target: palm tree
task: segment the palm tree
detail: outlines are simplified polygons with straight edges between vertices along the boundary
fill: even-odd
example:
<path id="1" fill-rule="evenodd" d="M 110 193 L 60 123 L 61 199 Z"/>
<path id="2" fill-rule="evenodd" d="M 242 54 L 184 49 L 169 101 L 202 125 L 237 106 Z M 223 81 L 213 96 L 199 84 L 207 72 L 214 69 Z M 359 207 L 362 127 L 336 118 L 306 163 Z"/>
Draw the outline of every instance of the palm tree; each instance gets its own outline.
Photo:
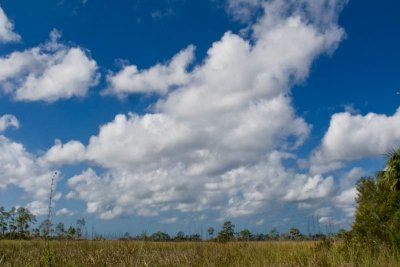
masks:
<path id="1" fill-rule="evenodd" d="M 384 183 L 389 186 L 390 190 L 394 191 L 399 190 L 400 190 L 400 149 L 394 149 L 392 150 L 386 154 L 387 158 L 386 164 L 384 170 L 378 173 L 378 177 L 381 178 Z"/>

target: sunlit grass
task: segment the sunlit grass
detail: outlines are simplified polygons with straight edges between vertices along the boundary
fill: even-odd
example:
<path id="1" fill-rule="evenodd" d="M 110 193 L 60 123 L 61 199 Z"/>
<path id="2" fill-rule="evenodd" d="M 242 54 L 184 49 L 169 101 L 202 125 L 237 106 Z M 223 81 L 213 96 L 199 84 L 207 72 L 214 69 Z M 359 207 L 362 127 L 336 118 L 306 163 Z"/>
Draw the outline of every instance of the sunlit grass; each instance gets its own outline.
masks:
<path id="1" fill-rule="evenodd" d="M 177 243 L 173 242 L 167 243 L 128 241 L 51 241 L 48 249 L 44 241 L 0 241 L 0 266 L 49 266 L 50 261 L 52 266 L 400 266 L 400 254 L 383 249 L 373 252 L 365 247 L 346 247 L 343 243 L 291 242 L 234 242 L 225 244 L 210 242 L 187 242 Z"/>

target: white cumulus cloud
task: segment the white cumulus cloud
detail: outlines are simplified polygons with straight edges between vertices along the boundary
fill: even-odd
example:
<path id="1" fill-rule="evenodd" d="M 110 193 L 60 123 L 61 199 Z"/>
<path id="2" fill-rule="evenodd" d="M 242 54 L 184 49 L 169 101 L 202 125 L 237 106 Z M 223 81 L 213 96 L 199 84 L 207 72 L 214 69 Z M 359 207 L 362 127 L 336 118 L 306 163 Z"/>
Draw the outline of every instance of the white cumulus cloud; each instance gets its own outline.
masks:
<path id="1" fill-rule="evenodd" d="M 188 65 L 194 60 L 194 46 L 189 46 L 173 57 L 168 63 L 155 65 L 148 69 L 143 70 L 139 70 L 137 66 L 133 65 L 124 66 L 123 69 L 116 73 L 112 73 L 107 76 L 109 87 L 104 93 L 115 94 L 121 97 L 133 93 L 150 93 L 154 92 L 159 94 L 163 94 L 167 93 L 169 88 L 173 86 L 178 86 L 184 84 L 189 81 L 189 76 L 187 70 Z"/>
<path id="2" fill-rule="evenodd" d="M 334 186 L 334 181 L 332 176 L 325 178 L 319 175 L 312 177 L 308 177 L 305 175 L 297 175 L 295 178 L 294 183 L 298 183 L 299 186 L 293 186 L 293 188 L 288 191 L 284 198 L 285 200 L 292 201 L 303 201 L 315 199 L 323 198 L 329 195 L 332 190 Z"/>
<path id="3" fill-rule="evenodd" d="M 327 171 L 339 168 L 343 166 L 341 162 L 344 161 L 354 160 L 374 156 L 382 156 L 390 150 L 400 145 L 400 108 L 394 114 L 390 116 L 383 114 L 369 113 L 365 115 L 353 114 L 345 112 L 334 114 L 331 118 L 330 125 L 323 138 L 321 145 L 313 154 L 310 159 L 311 171 L 315 173 Z"/>
<path id="4" fill-rule="evenodd" d="M 56 211 L 56 216 L 73 216 L 74 214 L 74 212 L 66 208 L 63 208 Z"/>
<path id="5" fill-rule="evenodd" d="M 79 47 L 70 47 L 63 44 L 58 41 L 60 35 L 55 29 L 51 34 L 51 40 L 45 44 L 20 52 L 14 52 L 6 56 L 0 58 L 0 82 L 1 88 L 4 93 L 12 95 L 15 100 L 20 101 L 41 101 L 52 102 L 73 97 L 84 97 L 87 93 L 90 87 L 97 85 L 99 76 L 96 62 L 87 55 L 86 51 Z"/>
<path id="6" fill-rule="evenodd" d="M 37 215 L 41 215 L 46 214 L 47 210 L 48 196 L 49 198 L 51 180 L 54 174 L 49 168 L 34 155 L 26 151 L 25 147 L 22 144 L 14 142 L 4 136 L 0 135 L 0 189 L 4 189 L 8 186 L 12 185 L 21 189 L 27 194 L 28 198 L 33 201 L 27 205 L 30 210 Z M 61 197 L 59 193 L 55 194 L 55 200 Z"/>
<path id="7" fill-rule="evenodd" d="M 0 6 L 0 41 L 1 43 L 14 42 L 19 41 L 21 38 L 18 34 L 14 32 L 14 26 L 12 22 L 9 19 L 2 8 Z"/>
<path id="8" fill-rule="evenodd" d="M 48 162 L 62 165 L 63 164 L 71 164 L 77 162 L 83 161 L 85 158 L 85 147 L 81 142 L 72 140 L 65 144 L 62 144 L 60 140 L 56 140 L 55 145 L 49 149 L 46 153 L 43 158 Z"/>

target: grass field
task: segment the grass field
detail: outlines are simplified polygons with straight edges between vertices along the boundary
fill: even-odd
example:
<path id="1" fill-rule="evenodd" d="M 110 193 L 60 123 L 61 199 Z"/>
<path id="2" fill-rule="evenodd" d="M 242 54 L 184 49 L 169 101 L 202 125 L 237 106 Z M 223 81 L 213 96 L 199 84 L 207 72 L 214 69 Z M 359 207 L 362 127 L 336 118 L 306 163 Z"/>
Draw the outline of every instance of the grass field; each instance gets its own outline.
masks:
<path id="1" fill-rule="evenodd" d="M 374 253 L 366 248 L 358 247 L 344 247 L 342 243 L 290 242 L 234 242 L 225 244 L 210 242 L 163 243 L 131 241 L 51 241 L 48 249 L 44 241 L 0 241 L 0 266 L 49 266 L 49 260 L 53 266 L 195 266 L 304 266 L 400 266 L 400 257 L 398 253 L 391 253 L 386 250 L 378 250 Z"/>

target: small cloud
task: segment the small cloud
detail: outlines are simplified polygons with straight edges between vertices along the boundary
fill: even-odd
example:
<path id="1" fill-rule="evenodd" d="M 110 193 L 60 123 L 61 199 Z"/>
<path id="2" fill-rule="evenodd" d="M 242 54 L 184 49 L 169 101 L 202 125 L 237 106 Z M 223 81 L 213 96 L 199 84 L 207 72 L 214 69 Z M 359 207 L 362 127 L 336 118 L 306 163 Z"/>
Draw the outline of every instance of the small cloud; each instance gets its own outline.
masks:
<path id="1" fill-rule="evenodd" d="M 0 116 L 0 132 L 2 132 L 6 130 L 6 129 L 10 127 L 14 127 L 14 128 L 18 129 L 20 125 L 18 120 L 14 115 L 6 114 L 7 115 Z"/>
<path id="2" fill-rule="evenodd" d="M 37 216 L 46 215 L 48 212 L 48 208 L 47 204 L 43 201 L 37 201 L 35 200 L 28 204 L 27 207 L 32 213 L 33 214 Z"/>
<path id="3" fill-rule="evenodd" d="M 322 218 L 323 217 L 329 217 L 329 216 L 332 212 L 332 208 L 330 207 L 323 207 L 318 209 L 313 213 L 317 216 Z"/>
<path id="4" fill-rule="evenodd" d="M 156 10 L 151 13 L 151 16 L 153 20 L 160 20 L 171 17 L 175 15 L 175 11 L 171 8 L 168 8 L 164 10 Z"/>
<path id="5" fill-rule="evenodd" d="M 347 112 L 353 115 L 360 114 L 361 112 L 360 110 L 354 107 L 354 104 L 345 104 L 344 107 L 345 112 Z"/>
<path id="6" fill-rule="evenodd" d="M 178 218 L 176 217 L 170 217 L 172 218 L 167 218 L 160 221 L 160 223 L 165 224 L 172 224 L 177 222 L 178 220 Z"/>
<path id="7" fill-rule="evenodd" d="M 73 140 L 63 145 L 60 140 L 56 140 L 54 146 L 49 149 L 43 157 L 47 162 L 61 165 L 64 164 L 71 164 L 85 160 L 85 148 L 83 144 L 78 141 Z"/>
<path id="8" fill-rule="evenodd" d="M 331 221 L 331 217 L 322 217 L 320 218 L 319 218 L 318 222 L 323 224 L 328 223 Z"/>
<path id="9" fill-rule="evenodd" d="M 165 64 L 157 64 L 148 69 L 141 70 L 135 65 L 126 65 L 128 61 L 119 60 L 115 63 L 122 65 L 123 67 L 119 72 L 115 73 L 110 72 L 107 76 L 108 88 L 102 94 L 114 94 L 122 98 L 128 94 L 141 93 L 157 93 L 161 95 L 166 94 L 171 87 L 183 85 L 187 83 L 190 79 L 190 75 L 187 69 L 194 60 L 195 47 L 190 44 L 187 48 L 182 50 L 173 57 L 170 61 Z"/>
<path id="10" fill-rule="evenodd" d="M 298 204 L 298 208 L 301 209 L 308 209 L 312 207 L 313 207 L 313 205 L 309 203 L 302 202 Z"/>
<path id="11" fill-rule="evenodd" d="M 63 208 L 57 211 L 56 212 L 56 216 L 70 216 L 74 215 L 74 212 L 66 208 Z"/>
<path id="12" fill-rule="evenodd" d="M 208 216 L 204 214 L 200 215 L 197 219 L 200 220 L 204 220 L 208 219 Z"/>
<path id="13" fill-rule="evenodd" d="M 263 219 L 258 220 L 255 224 L 256 225 L 258 226 L 264 224 L 265 220 Z"/>

